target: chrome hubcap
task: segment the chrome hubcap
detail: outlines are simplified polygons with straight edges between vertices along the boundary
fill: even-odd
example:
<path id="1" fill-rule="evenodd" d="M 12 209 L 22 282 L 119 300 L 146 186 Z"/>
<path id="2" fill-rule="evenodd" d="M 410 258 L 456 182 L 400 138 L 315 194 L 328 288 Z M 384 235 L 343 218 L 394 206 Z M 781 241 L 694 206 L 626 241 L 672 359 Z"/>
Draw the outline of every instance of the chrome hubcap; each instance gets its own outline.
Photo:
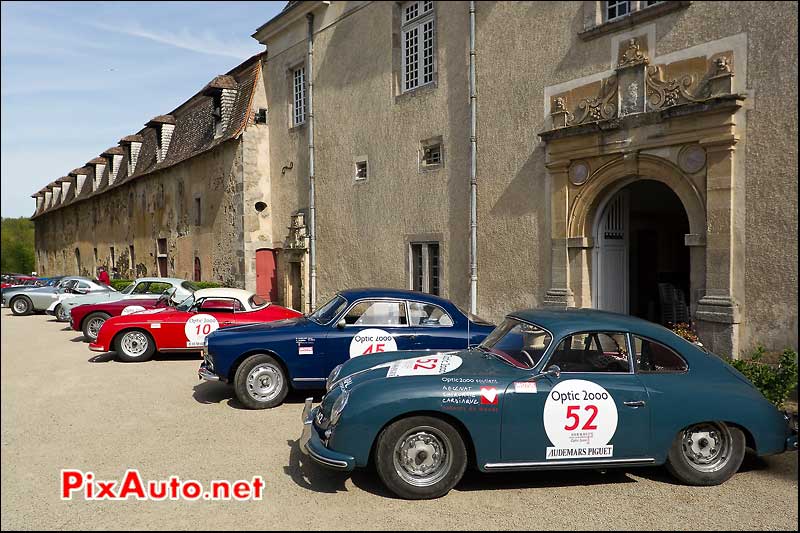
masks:
<path id="1" fill-rule="evenodd" d="M 62 321 L 68 320 L 68 316 L 67 312 L 64 308 L 63 306 L 59 306 L 57 312 L 57 318 Z"/>
<path id="2" fill-rule="evenodd" d="M 684 431 L 682 439 L 682 448 L 684 456 L 688 459 L 690 465 L 698 471 L 707 472 L 718 471 L 726 465 L 730 457 L 731 441 L 730 433 L 727 427 L 714 423 L 703 423 L 691 427 Z"/>
<path id="3" fill-rule="evenodd" d="M 104 324 L 105 320 L 101 318 L 93 318 L 88 324 L 87 328 L 89 335 L 92 339 L 96 339 L 98 335 L 99 331 L 103 324 Z M 142 333 L 138 335 L 143 336 Z"/>
<path id="4" fill-rule="evenodd" d="M 131 357 L 138 357 L 144 354 L 148 346 L 148 341 L 145 335 L 140 332 L 131 332 L 124 335 L 121 342 L 122 348 L 125 354 Z"/>
<path id="5" fill-rule="evenodd" d="M 254 399 L 261 402 L 266 402 L 275 398 L 281 390 L 283 381 L 282 371 L 271 364 L 267 363 L 256 366 L 249 372 L 247 379 L 247 389 L 250 396 Z"/>
<path id="6" fill-rule="evenodd" d="M 408 484 L 419 487 L 431 486 L 443 479 L 450 469 L 452 464 L 452 459 L 450 442 L 442 432 L 435 428 L 426 426 L 412 429 L 404 435 L 397 443 L 394 450 L 393 459 L 395 469 L 398 475 Z"/>
<path id="7" fill-rule="evenodd" d="M 24 312 L 26 310 L 27 306 L 26 302 L 23 300 L 19 299 L 14 302 L 13 306 L 14 310 L 20 313 Z"/>

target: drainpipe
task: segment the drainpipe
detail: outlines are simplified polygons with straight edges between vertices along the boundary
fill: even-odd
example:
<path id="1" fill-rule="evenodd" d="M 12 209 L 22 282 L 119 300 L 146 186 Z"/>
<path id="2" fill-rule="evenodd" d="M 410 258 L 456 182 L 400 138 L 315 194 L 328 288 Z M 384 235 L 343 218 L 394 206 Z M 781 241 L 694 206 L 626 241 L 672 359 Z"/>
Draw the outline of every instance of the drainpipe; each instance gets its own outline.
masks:
<path id="1" fill-rule="evenodd" d="M 310 251 L 310 279 L 309 304 L 311 313 L 316 309 L 316 230 L 315 217 L 316 213 L 315 202 L 315 184 L 314 151 L 313 74 L 312 62 L 313 50 L 313 12 L 306 15 L 308 22 L 308 32 L 307 71 L 306 75 L 308 96 L 308 140 L 309 162 L 309 228 Z"/>
<path id="2" fill-rule="evenodd" d="M 469 64 L 470 131 L 470 183 L 470 255 L 471 259 L 470 268 L 470 312 L 477 315 L 477 151 L 476 120 L 475 59 L 475 1 L 469 1 L 469 37 L 470 41 Z"/>

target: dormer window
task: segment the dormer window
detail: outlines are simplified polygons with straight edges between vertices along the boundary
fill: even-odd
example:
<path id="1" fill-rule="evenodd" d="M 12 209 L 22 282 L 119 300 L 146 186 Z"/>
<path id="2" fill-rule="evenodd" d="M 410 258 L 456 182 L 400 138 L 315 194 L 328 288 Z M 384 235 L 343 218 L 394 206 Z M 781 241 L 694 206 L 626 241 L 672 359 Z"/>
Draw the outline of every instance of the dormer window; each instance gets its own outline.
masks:
<path id="1" fill-rule="evenodd" d="M 222 136 L 222 95 L 220 90 L 212 95 L 213 104 L 212 111 L 212 115 L 214 122 L 215 133 L 215 137 Z"/>
<path id="2" fill-rule="evenodd" d="M 222 75 L 214 78 L 203 90 L 202 94 L 211 98 L 211 113 L 214 129 L 214 138 L 222 137 L 228 127 L 230 120 L 238 89 L 236 80 L 231 75 Z"/>

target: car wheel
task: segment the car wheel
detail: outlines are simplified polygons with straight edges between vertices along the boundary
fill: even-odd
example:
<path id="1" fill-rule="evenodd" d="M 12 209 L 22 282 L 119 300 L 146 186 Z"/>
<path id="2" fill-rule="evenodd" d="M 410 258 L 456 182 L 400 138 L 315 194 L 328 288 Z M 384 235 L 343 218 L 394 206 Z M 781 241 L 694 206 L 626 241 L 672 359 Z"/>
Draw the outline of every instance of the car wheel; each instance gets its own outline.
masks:
<path id="1" fill-rule="evenodd" d="M 23 316 L 31 314 L 32 310 L 32 303 L 28 297 L 24 296 L 19 296 L 10 301 L 10 306 L 13 314 L 19 316 Z"/>
<path id="2" fill-rule="evenodd" d="M 400 497 L 408 499 L 428 499 L 443 496 L 453 488 L 463 475 L 467 465 L 467 453 L 463 439 L 458 430 L 448 423 L 437 418 L 422 416 L 416 416 L 399 420 L 386 427 L 378 437 L 375 455 L 375 466 L 381 479 L 388 489 Z"/>
<path id="3" fill-rule="evenodd" d="M 151 336 L 147 333 L 141 330 L 127 330 L 119 335 L 116 340 L 116 352 L 121 360 L 127 362 L 135 362 L 146 361 L 152 358 L 155 351 L 155 344 Z"/>
<path id="4" fill-rule="evenodd" d="M 249 408 L 254 409 L 260 409 L 271 408 L 281 404 L 288 393 L 289 385 L 286 375 L 280 363 L 274 358 L 265 354 L 248 357 L 237 369 L 234 380 L 235 393 L 239 401 Z"/>
<path id="5" fill-rule="evenodd" d="M 676 435 L 668 455 L 666 466 L 670 473 L 681 482 L 691 485 L 709 486 L 722 484 L 737 472 L 744 458 L 746 442 L 743 432 L 737 428 L 728 426 L 721 422 L 704 422 L 689 427 L 681 431 Z"/>
<path id="6" fill-rule="evenodd" d="M 56 318 L 59 322 L 68 322 L 70 319 L 70 315 L 68 310 L 64 308 L 63 304 L 58 304 L 55 310 L 55 314 Z"/>
<path id="7" fill-rule="evenodd" d="M 102 312 L 96 312 L 91 314 L 84 319 L 82 329 L 85 338 L 91 342 L 93 342 L 97 339 L 100 329 L 104 323 L 111 316 Z"/>

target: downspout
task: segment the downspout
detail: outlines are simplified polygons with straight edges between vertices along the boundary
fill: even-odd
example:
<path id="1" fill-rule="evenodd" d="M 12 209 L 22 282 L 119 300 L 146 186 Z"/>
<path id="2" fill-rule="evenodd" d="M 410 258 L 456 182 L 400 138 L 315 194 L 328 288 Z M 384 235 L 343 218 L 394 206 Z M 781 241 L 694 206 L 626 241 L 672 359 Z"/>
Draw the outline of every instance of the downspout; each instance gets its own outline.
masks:
<path id="1" fill-rule="evenodd" d="M 314 311 L 316 306 L 316 230 L 315 217 L 316 213 L 315 202 L 315 180 L 314 157 L 314 129 L 313 96 L 313 69 L 312 65 L 313 49 L 313 12 L 306 15 L 308 22 L 308 29 L 307 74 L 306 74 L 308 97 L 308 132 L 309 170 L 309 229 L 310 251 L 310 279 L 309 302 L 310 312 Z"/>
<path id="2" fill-rule="evenodd" d="M 470 310 L 472 314 L 477 314 L 477 148 L 476 125 L 476 91 L 475 58 L 476 54 L 475 47 L 475 1 L 471 0 L 469 4 L 469 37 L 470 41 L 469 64 L 470 131 L 470 189 L 470 256 L 471 260 L 470 267 Z"/>

